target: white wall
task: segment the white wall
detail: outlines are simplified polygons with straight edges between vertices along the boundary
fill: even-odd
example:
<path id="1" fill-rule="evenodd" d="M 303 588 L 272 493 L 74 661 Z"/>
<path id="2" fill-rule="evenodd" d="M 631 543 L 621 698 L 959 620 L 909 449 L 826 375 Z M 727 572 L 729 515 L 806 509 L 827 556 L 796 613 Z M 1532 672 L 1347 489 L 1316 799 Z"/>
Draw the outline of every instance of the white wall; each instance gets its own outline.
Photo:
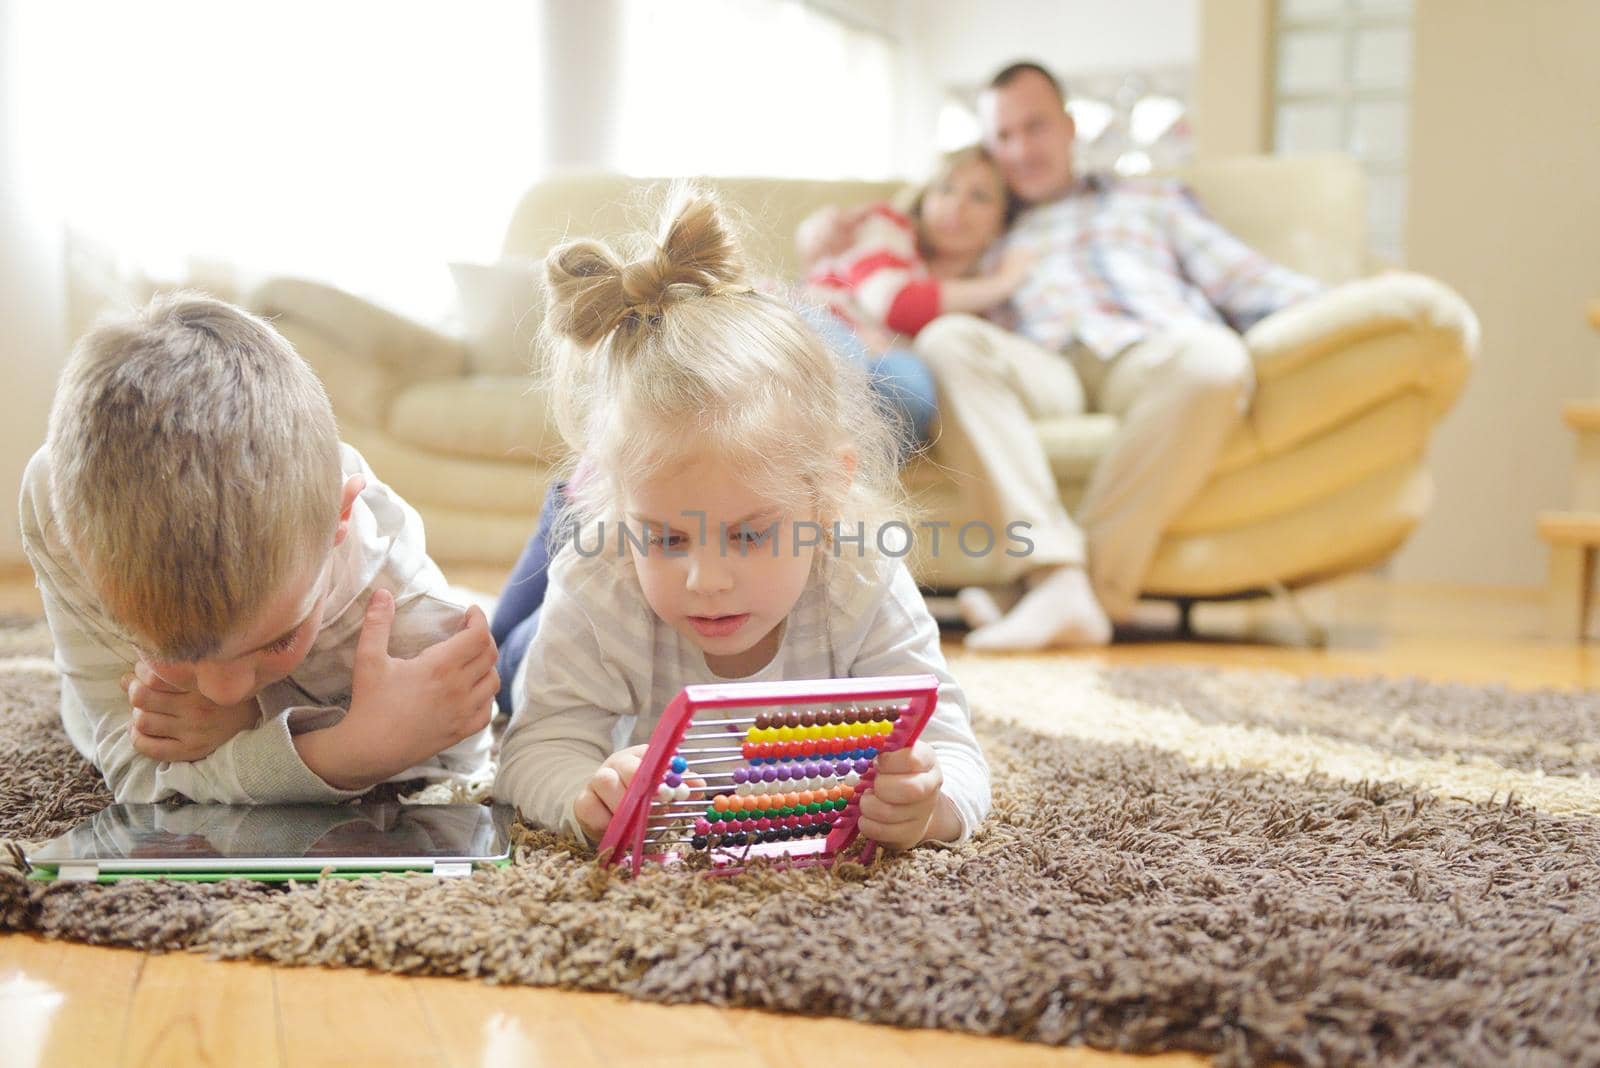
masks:
<path id="1" fill-rule="evenodd" d="M 1595 116 L 1600 84 L 1593 43 L 1600 38 L 1600 5 L 1590 0 L 1544 0 L 1532 5 L 1496 0 L 1418 0 L 1416 7 L 1407 246 L 1408 266 L 1450 282 L 1474 306 L 1483 327 L 1483 354 L 1462 399 L 1432 443 L 1430 457 L 1438 488 L 1436 508 L 1395 563 L 1397 577 L 1458 583 L 1535 584 L 1543 580 L 1546 554 L 1534 531 L 1538 511 L 1571 507 L 1574 439 L 1560 421 L 1563 401 L 1595 398 L 1600 368 L 1600 337 L 1584 321 L 1585 302 L 1600 295 L 1600 146 Z"/>
<path id="2" fill-rule="evenodd" d="M 1189 66 L 1197 60 L 1200 0 L 981 0 L 900 0 L 899 30 L 906 47 L 905 91 L 906 123 L 901 135 L 901 158 L 912 176 L 925 170 L 936 154 L 932 135 L 946 88 L 981 86 L 1008 63 L 1025 59 L 1042 63 L 1068 82 L 1074 75 L 1138 67 Z"/>
<path id="3" fill-rule="evenodd" d="M 23 470 L 30 455 L 44 439 L 47 415 L 57 376 L 65 358 L 64 286 L 59 227 L 52 225 L 47 191 L 28 184 L 35 179 L 21 161 L 25 137 L 14 86 L 20 42 L 15 31 L 14 12 L 21 0 L 0 0 L 0 367 L 4 383 L 3 413 L 0 417 L 0 568 L 16 567 L 22 560 L 16 503 Z"/>

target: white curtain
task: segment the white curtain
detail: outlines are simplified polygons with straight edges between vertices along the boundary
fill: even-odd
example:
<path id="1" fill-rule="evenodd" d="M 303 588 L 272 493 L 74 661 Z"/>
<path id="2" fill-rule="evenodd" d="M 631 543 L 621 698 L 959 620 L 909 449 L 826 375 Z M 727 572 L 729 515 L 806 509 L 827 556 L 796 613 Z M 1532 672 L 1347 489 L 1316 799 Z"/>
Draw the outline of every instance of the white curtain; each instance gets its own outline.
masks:
<path id="1" fill-rule="evenodd" d="M 19 0 L 0 0 L 0 325 L 0 371 L 5 383 L 5 405 L 0 427 L 0 566 L 15 567 L 23 561 L 16 504 L 17 493 L 28 458 L 43 440 L 54 384 L 65 356 L 63 275 L 59 222 L 50 190 L 28 166 L 22 144 L 23 98 L 17 73 L 24 50 L 18 31 Z"/>
<path id="2" fill-rule="evenodd" d="M 805 178 L 884 178 L 896 175 L 897 46 L 885 35 L 847 23 L 796 0 L 628 0 L 625 4 L 619 166 L 635 175 L 776 175 Z"/>
<path id="3" fill-rule="evenodd" d="M 538 175 L 540 89 L 539 4 L 521 0 L 475 0 L 465 3 L 279 0 L 269 4 L 164 0 L 136 3 L 53 0 L 13 8 L 26 166 L 52 191 L 68 226 L 157 278 L 184 279 L 197 259 L 234 264 L 251 273 L 282 271 L 313 275 L 418 312 L 448 306 L 450 286 L 445 264 L 452 258 L 492 259 L 517 196 Z"/>

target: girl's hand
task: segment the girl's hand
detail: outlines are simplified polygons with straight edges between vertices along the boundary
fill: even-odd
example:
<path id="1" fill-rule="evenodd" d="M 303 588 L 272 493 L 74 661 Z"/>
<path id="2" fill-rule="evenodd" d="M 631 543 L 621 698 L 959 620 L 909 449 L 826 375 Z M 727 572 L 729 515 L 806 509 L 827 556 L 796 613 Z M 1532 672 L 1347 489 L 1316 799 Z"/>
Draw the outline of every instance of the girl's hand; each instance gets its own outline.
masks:
<path id="1" fill-rule="evenodd" d="M 612 754 L 593 775 L 578 796 L 574 804 L 574 814 L 590 840 L 597 841 L 602 838 L 613 815 L 621 804 L 628 787 L 639 768 L 648 745 L 637 745 Z"/>
<path id="2" fill-rule="evenodd" d="M 877 773 L 871 789 L 861 798 L 859 832 L 887 847 L 908 849 L 929 838 L 953 838 L 960 834 L 959 825 L 950 826 L 957 818 L 941 793 L 943 778 L 935 751 L 926 742 L 918 741 L 913 747 L 881 754 L 877 759 Z"/>

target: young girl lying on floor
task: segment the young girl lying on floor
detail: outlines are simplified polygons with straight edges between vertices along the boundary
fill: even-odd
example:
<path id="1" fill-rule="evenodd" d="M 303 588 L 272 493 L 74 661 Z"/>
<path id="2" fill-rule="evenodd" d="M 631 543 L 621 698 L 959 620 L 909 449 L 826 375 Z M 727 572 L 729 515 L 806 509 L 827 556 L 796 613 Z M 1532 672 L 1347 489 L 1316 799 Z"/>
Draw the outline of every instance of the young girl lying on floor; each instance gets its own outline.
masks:
<path id="1" fill-rule="evenodd" d="M 536 823 L 598 840 L 623 796 L 661 712 L 685 684 L 931 673 L 942 680 L 938 707 L 916 746 L 881 756 L 874 789 L 862 800 L 860 832 L 892 848 L 965 838 L 991 805 L 988 768 L 971 730 L 965 697 L 945 667 L 936 626 L 884 525 L 896 518 L 896 439 L 861 370 L 835 356 L 785 303 L 748 287 L 739 251 L 711 200 L 686 193 L 666 215 L 658 241 L 629 262 L 595 241 L 565 245 L 548 256 L 550 384 L 558 427 L 584 463 L 570 487 L 569 537 L 557 551 L 533 639 L 511 689 L 514 713 L 504 741 L 495 793 Z"/>

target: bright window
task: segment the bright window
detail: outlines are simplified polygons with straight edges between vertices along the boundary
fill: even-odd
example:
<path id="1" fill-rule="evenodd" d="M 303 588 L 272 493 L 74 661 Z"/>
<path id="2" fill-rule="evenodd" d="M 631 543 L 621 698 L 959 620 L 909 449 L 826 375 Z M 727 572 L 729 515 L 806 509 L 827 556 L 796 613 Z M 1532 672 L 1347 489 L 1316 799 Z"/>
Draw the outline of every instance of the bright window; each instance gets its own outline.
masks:
<path id="1" fill-rule="evenodd" d="M 625 6 L 619 167 L 633 175 L 777 175 L 800 178 L 886 178 L 893 175 L 897 108 L 896 46 L 883 34 L 852 26 L 795 0 L 627 0 Z"/>
<path id="2" fill-rule="evenodd" d="M 1389 261 L 1402 262 L 1407 165 L 1411 58 L 1411 0 L 1279 0 L 1277 15 L 1277 55 L 1273 148 L 1280 154 L 1343 152 L 1360 159 L 1368 175 L 1368 237 L 1374 251 Z"/>
<path id="3" fill-rule="evenodd" d="M 67 224 L 157 278 L 185 278 L 192 257 L 217 259 L 255 272 L 282 271 L 314 275 L 417 311 L 436 308 L 449 296 L 448 259 L 493 259 L 515 199 L 535 176 L 539 159 L 539 5 L 511 0 L 482 0 L 470 4 L 281 1 L 247 5 L 176 0 L 153 4 L 53 0 L 16 5 L 23 151 Z"/>

